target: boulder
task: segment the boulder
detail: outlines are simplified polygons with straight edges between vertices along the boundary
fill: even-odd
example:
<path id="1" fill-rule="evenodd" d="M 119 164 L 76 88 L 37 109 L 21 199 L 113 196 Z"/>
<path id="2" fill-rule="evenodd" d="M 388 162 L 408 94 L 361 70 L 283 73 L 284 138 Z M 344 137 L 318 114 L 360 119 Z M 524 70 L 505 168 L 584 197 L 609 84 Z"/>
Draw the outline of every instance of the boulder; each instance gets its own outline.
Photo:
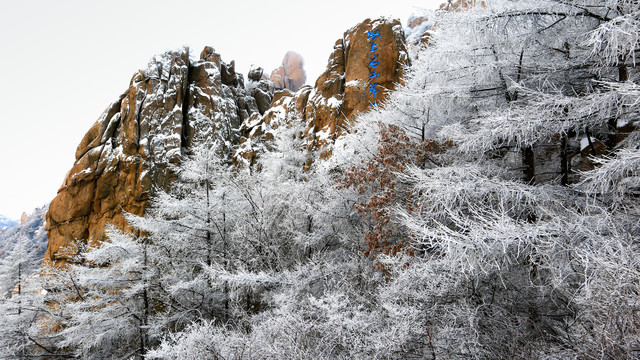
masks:
<path id="1" fill-rule="evenodd" d="M 256 81 L 256 82 L 260 81 L 263 77 L 264 72 L 263 68 L 252 65 L 248 74 L 248 79 L 252 81 Z"/>

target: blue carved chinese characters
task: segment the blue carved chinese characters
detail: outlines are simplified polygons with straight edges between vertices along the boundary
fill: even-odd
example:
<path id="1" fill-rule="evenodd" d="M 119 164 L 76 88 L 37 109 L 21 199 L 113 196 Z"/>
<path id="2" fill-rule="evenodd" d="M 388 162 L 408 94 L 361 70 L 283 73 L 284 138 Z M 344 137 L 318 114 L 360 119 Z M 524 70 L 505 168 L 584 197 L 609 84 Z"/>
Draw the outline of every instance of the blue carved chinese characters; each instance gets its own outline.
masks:
<path id="1" fill-rule="evenodd" d="M 368 91 L 370 96 L 369 105 L 378 106 L 377 97 L 377 93 L 379 92 L 377 79 L 379 78 L 380 74 L 376 69 L 380 64 L 378 57 L 376 53 L 378 49 L 378 45 L 374 40 L 381 38 L 379 30 L 371 30 L 366 33 L 368 41 L 370 39 L 370 52 L 373 56 L 369 59 L 368 66 L 370 70 L 368 77 L 369 77 L 369 82 Z"/>
<path id="2" fill-rule="evenodd" d="M 370 59 L 368 66 L 372 68 L 378 67 L 379 63 L 377 60 L 377 55 L 374 54 L 373 58 Z"/>
<path id="3" fill-rule="evenodd" d="M 376 31 L 371 30 L 369 31 L 367 31 L 367 39 L 369 40 L 373 40 L 377 39 L 381 37 L 379 33 L 379 30 L 374 30 Z"/>

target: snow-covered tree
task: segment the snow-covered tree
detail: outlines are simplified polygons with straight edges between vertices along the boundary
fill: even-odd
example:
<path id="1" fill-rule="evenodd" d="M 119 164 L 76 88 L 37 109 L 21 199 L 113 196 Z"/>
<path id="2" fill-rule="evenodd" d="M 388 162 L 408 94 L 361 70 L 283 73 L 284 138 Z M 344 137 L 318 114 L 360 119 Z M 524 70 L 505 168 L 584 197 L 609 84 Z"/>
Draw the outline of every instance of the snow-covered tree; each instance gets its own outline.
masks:
<path id="1" fill-rule="evenodd" d="M 43 258 L 41 248 L 41 244 L 32 242 L 24 234 L 18 234 L 17 238 L 7 254 L 0 260 L 0 292 L 3 298 L 10 297 L 14 294 L 21 295 L 25 280 L 32 272 L 38 268 Z"/>
<path id="2" fill-rule="evenodd" d="M 413 337 L 430 339 L 427 345 L 413 344 L 427 356 L 450 358 L 630 358 L 637 355 L 638 321 L 636 298 L 640 273 L 636 238 L 638 234 L 637 173 L 634 167 L 637 148 L 637 71 L 633 55 L 637 49 L 637 31 L 622 36 L 638 22 L 638 2 L 612 1 L 488 1 L 468 11 L 444 14 L 430 37 L 430 46 L 422 52 L 405 87 L 396 92 L 385 110 L 368 116 L 394 123 L 409 130 L 424 127 L 428 138 L 456 143 L 440 165 L 429 168 L 412 167 L 405 173 L 404 182 L 413 186 L 413 195 L 419 198 L 419 212 L 400 211 L 418 249 L 426 250 L 422 256 L 386 259 L 392 279 L 380 294 L 384 307 L 403 318 L 416 318 Z M 596 159 L 579 156 L 579 139 L 590 145 L 598 138 L 610 149 L 606 153 L 587 151 Z M 572 165 L 593 164 L 595 169 L 582 174 L 571 170 Z M 619 133 L 625 124 L 630 134 Z"/>
<path id="3" fill-rule="evenodd" d="M 47 241 L 43 214 L 49 206 L 45 206 L 37 209 L 22 222 L 3 231 L 0 235 L 0 344 L 2 358 L 30 358 L 45 354 L 53 356 L 67 356 L 66 352 L 58 352 L 50 335 L 43 335 L 39 329 L 47 326 L 42 319 L 50 315 L 48 306 L 45 302 L 45 292 L 43 288 L 40 266 L 46 249 Z"/>
<path id="4" fill-rule="evenodd" d="M 249 333 L 208 323 L 196 325 L 164 342 L 151 356 L 173 358 L 189 356 L 323 358 L 630 358 L 637 347 L 637 277 L 637 210 L 633 197 L 637 189 L 634 156 L 616 157 L 635 150 L 610 151 L 601 161 L 579 156 L 580 140 L 607 142 L 614 133 L 617 147 L 636 146 L 635 133 L 620 143 L 620 124 L 635 121 L 635 84 L 619 76 L 619 66 L 597 60 L 592 50 L 594 31 L 621 16 L 633 18 L 634 4 L 627 2 L 550 1 L 485 1 L 466 11 L 439 14 L 427 48 L 421 52 L 405 85 L 393 94 L 384 108 L 361 116 L 351 133 L 335 143 L 332 158 L 309 173 L 310 179 L 328 169 L 325 175 L 342 177 L 338 205 L 351 230 L 342 257 L 317 259 L 317 267 L 305 262 L 296 271 L 272 273 L 269 281 L 292 284 L 274 288 L 271 309 L 251 318 Z M 449 142 L 456 144 L 443 154 L 431 153 L 428 161 L 418 161 L 421 144 Z M 356 255 L 373 243 L 375 263 Z M 580 174 L 571 167 L 600 163 L 592 173 Z M 402 130 L 389 140 L 376 124 Z M 390 242 L 365 241 L 373 228 L 372 239 L 386 239 L 381 232 L 391 230 Z M 627 73 L 632 80 L 635 64 L 629 59 Z M 375 221 L 359 221 L 358 210 Z M 376 261 L 385 268 L 385 277 L 376 271 Z M 393 251 L 400 242 L 403 251 Z M 383 226 L 372 226 L 377 218 Z M 611 127 L 612 116 L 618 123 Z"/>
<path id="5" fill-rule="evenodd" d="M 363 217 L 363 224 L 366 228 L 365 233 L 365 243 L 362 249 L 364 255 L 373 259 L 381 255 L 394 255 L 400 253 L 412 255 L 416 252 L 416 248 L 412 245 L 406 228 L 396 219 L 395 213 L 399 207 L 411 212 L 418 204 L 412 193 L 411 188 L 406 186 L 399 175 L 403 171 L 409 166 L 430 167 L 434 165 L 434 155 L 442 152 L 453 143 L 449 142 L 441 144 L 432 140 L 416 140 L 411 138 L 398 126 L 381 123 L 368 125 L 379 126 L 379 147 L 374 150 L 371 158 L 346 168 L 341 176 L 336 179 L 339 188 L 353 189 L 358 195 L 358 199 L 354 204 L 354 209 Z"/>
<path id="6" fill-rule="evenodd" d="M 25 219 L 23 223 L 17 224 L 0 232 L 0 298 L 10 297 L 14 289 L 20 293 L 20 288 L 24 280 L 34 271 L 38 268 L 44 256 L 47 244 L 45 225 L 43 219 L 43 214 L 47 211 L 48 205 L 37 209 Z"/>
<path id="7" fill-rule="evenodd" d="M 509 151 L 512 169 L 518 168 L 525 180 L 544 182 L 555 179 L 565 185 L 576 181 L 574 168 L 578 166 L 580 150 L 586 150 L 584 145 L 600 141 L 611 149 L 620 141 L 622 129 L 633 113 L 628 105 L 636 96 L 629 91 L 637 74 L 633 48 L 637 48 L 638 4 L 631 1 L 488 1 L 466 11 L 441 13 L 430 37 L 429 49 L 421 53 L 415 65 L 411 81 L 416 84 L 399 90 L 392 98 L 394 120 L 407 128 L 455 140 L 461 150 L 480 151 L 500 156 Z M 544 157 L 551 150 L 558 152 L 558 158 L 552 161 Z"/>
<path id="8" fill-rule="evenodd" d="M 36 344 L 35 336 L 30 333 L 30 328 L 36 324 L 39 316 L 45 313 L 43 304 L 38 293 L 39 288 L 36 269 L 42 259 L 31 260 L 23 246 L 26 241 L 21 239 L 11 252 L 2 261 L 1 269 L 3 277 L 3 295 L 0 299 L 0 346 L 3 350 L 3 354 L 17 358 L 28 358 Z"/>
<path id="9" fill-rule="evenodd" d="M 229 286 L 229 298 L 234 322 L 223 324 L 204 318 L 183 331 L 170 336 L 149 356 L 160 358 L 200 357 L 209 358 L 243 357 L 255 353 L 257 357 L 322 358 L 338 354 L 331 348 L 335 345 L 323 335 L 324 330 L 334 329 L 340 319 L 328 323 L 325 317 L 313 318 L 313 312 L 323 301 L 340 297 L 345 285 L 352 294 L 365 290 L 365 280 L 361 275 L 361 270 L 372 271 L 359 261 L 361 247 L 353 241 L 360 236 L 357 217 L 353 216 L 352 203 L 346 204 L 341 193 L 332 189 L 334 183 L 331 176 L 315 168 L 303 170 L 307 157 L 299 126 L 292 124 L 278 128 L 270 151 L 264 152 L 258 161 L 260 171 L 252 174 L 239 172 L 233 176 L 233 189 L 241 195 L 242 200 L 234 206 L 235 222 L 231 224 L 229 249 L 235 256 L 229 268 L 215 263 L 205 268 L 214 283 L 223 281 Z M 366 296 L 359 295 L 353 306 L 368 301 Z M 339 334 L 347 334 L 352 327 L 344 327 Z M 367 316 L 363 307 L 361 316 Z M 361 332 L 350 337 L 356 339 Z"/>
<path id="10" fill-rule="evenodd" d="M 45 277 L 45 286 L 49 292 L 46 297 L 55 316 L 50 320 L 58 323 L 56 348 L 67 349 L 77 356 L 85 358 L 140 357 L 158 340 L 149 335 L 150 321 L 162 305 L 157 300 L 160 291 L 156 269 L 148 254 L 149 245 L 144 238 L 137 238 L 111 228 L 108 232 L 108 241 L 102 243 L 99 247 L 83 249 L 76 261 L 64 268 L 49 269 Z"/>

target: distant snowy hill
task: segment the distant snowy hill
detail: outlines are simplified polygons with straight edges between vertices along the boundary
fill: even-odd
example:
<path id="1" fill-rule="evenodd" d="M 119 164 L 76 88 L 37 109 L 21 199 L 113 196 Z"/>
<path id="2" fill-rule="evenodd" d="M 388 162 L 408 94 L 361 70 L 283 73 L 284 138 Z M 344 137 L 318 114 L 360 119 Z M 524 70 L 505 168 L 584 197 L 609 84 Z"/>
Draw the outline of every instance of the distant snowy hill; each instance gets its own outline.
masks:
<path id="1" fill-rule="evenodd" d="M 49 206 L 48 204 L 34 210 L 31 214 L 24 216 L 21 223 L 13 222 L 13 225 L 0 230 L 0 298 L 8 296 L 20 277 L 25 278 L 40 266 L 47 248 L 48 237 L 45 227 L 45 215 Z M 20 270 L 17 269 L 20 264 Z"/>
<path id="2" fill-rule="evenodd" d="M 0 215 L 0 230 L 2 230 L 10 227 L 18 223 L 18 221 L 16 220 L 14 220 L 2 215 Z"/>
<path id="3" fill-rule="evenodd" d="M 43 257 L 47 246 L 47 234 L 45 228 L 45 224 L 44 215 L 48 209 L 48 204 L 37 208 L 30 214 L 26 218 L 24 222 L 20 224 L 16 221 L 10 220 L 0 216 L 0 224 L 6 224 L 2 221 L 8 220 L 6 227 L 0 229 L 0 261 L 4 258 L 6 254 L 11 252 L 18 242 L 20 238 L 26 239 L 27 245 L 35 255 Z"/>

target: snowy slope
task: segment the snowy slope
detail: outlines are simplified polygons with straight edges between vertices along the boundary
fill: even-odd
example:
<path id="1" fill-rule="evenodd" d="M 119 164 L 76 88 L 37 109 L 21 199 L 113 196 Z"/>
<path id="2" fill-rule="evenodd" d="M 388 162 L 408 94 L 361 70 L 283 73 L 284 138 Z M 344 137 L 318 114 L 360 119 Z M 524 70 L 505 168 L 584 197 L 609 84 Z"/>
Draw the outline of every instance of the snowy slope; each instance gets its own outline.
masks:
<path id="1" fill-rule="evenodd" d="M 30 249 L 39 256 L 43 257 L 47 246 L 47 234 L 45 228 L 45 224 L 44 215 L 48 209 L 48 204 L 36 209 L 27 217 L 24 223 L 20 224 L 15 221 L 9 220 L 6 224 L 4 228 L 0 228 L 0 261 L 4 256 L 4 254 L 9 253 L 17 243 L 18 239 L 22 237 L 26 238 Z M 6 218 L 0 216 L 0 225 Z"/>
<path id="2" fill-rule="evenodd" d="M 8 228 L 18 223 L 17 221 L 9 218 L 3 215 L 0 215 L 0 230 Z"/>

